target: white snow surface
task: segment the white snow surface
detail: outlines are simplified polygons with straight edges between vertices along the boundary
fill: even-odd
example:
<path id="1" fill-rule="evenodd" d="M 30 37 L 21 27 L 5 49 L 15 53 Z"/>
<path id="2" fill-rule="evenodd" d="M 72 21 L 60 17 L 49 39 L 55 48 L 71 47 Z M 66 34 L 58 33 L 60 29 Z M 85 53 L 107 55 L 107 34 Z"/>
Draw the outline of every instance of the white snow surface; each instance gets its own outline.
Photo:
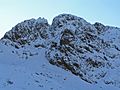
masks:
<path id="1" fill-rule="evenodd" d="M 39 52 L 39 54 L 28 58 L 29 59 L 22 58 L 20 55 L 20 58 L 17 54 L 13 54 L 13 50 L 15 52 L 23 53 L 23 51 L 21 48 L 19 51 L 14 49 L 12 46 L 7 46 L 0 44 L 0 90 L 89 90 L 119 90 L 120 88 L 115 87 L 110 85 L 105 85 L 101 83 L 97 84 L 90 84 L 82 80 L 77 76 L 74 75 L 70 72 L 65 70 L 53 65 L 49 64 L 48 59 L 47 61 L 44 54 L 45 50 L 46 49 L 41 48 L 37 50 L 35 50 L 28 46 L 27 50 L 32 50 L 32 52 Z"/>

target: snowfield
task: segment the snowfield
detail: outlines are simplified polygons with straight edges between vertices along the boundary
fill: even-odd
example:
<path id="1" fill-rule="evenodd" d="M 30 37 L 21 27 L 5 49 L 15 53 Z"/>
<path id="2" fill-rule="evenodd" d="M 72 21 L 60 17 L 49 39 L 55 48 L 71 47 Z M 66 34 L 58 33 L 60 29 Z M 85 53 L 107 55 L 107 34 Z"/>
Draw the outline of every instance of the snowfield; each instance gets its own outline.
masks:
<path id="1" fill-rule="evenodd" d="M 0 45 L 1 52 L 0 53 L 0 90 L 68 90 L 89 90 L 119 90 L 119 88 L 111 86 L 112 85 L 96 84 L 90 84 L 82 80 L 77 76 L 74 75 L 70 72 L 60 68 L 56 66 L 51 65 L 45 57 L 44 52 L 45 50 L 41 48 L 40 50 L 39 48 L 39 54 L 35 56 L 29 57 L 29 59 L 23 59 L 12 53 L 14 52 L 11 52 L 16 50 L 14 48 L 10 46 L 10 47 L 2 45 Z"/>

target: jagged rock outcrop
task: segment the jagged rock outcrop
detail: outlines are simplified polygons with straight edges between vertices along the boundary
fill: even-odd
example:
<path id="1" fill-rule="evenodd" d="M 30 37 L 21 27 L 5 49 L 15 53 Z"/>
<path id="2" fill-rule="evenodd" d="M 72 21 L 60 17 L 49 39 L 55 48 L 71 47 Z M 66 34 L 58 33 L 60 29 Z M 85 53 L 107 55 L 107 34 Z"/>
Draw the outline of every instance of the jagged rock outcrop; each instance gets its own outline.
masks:
<path id="1" fill-rule="evenodd" d="M 102 52 L 100 56 L 99 54 L 101 49 L 107 48 L 108 44 L 102 39 L 101 40 L 98 36 L 100 32 L 102 33 L 102 31 L 99 30 L 103 27 L 96 23 L 95 26 L 97 27 L 94 27 L 94 25 L 92 25 L 84 20 L 84 19 L 71 15 L 63 14 L 65 15 L 60 15 L 54 18 L 53 22 L 51 26 L 51 30 L 53 30 L 53 36 L 51 40 L 51 46 L 49 50 L 46 55 L 51 64 L 53 64 L 61 67 L 65 69 L 69 70 L 74 74 L 79 76 L 84 80 L 90 83 L 96 83 L 97 79 L 96 81 L 97 78 L 102 78 L 105 76 L 106 72 L 107 71 L 103 69 L 106 68 L 109 63 L 104 57 L 105 57 Z"/>
<path id="2" fill-rule="evenodd" d="M 70 71 L 74 74 L 78 76 L 82 79 L 90 83 L 98 83 L 102 81 L 103 82 L 107 84 L 113 84 L 116 86 L 120 86 L 120 80 L 119 75 L 120 63 L 119 58 L 120 60 L 120 29 L 115 27 L 106 26 L 100 23 L 96 22 L 95 24 L 91 24 L 86 21 L 82 18 L 73 15 L 67 14 L 61 14 L 53 19 L 52 25 L 49 25 L 46 19 L 42 19 L 40 18 L 36 20 L 35 19 L 27 20 L 13 27 L 11 31 L 7 32 L 1 40 L 7 43 L 13 43 L 10 45 L 17 47 L 18 49 L 23 47 L 27 45 L 34 45 L 36 49 L 37 48 L 42 45 L 45 47 L 46 51 L 46 57 L 51 64 L 55 65 Z M 114 74 L 114 73 L 118 73 L 119 74 Z"/>
<path id="3" fill-rule="evenodd" d="M 2 40 L 6 40 L 6 39 L 10 41 L 11 41 L 12 45 L 16 47 L 17 48 L 18 48 L 27 44 L 31 44 L 29 43 L 36 41 L 34 40 L 40 39 L 42 41 L 41 39 L 46 39 L 48 38 L 46 34 L 46 32 L 49 28 L 49 25 L 46 19 L 42 18 L 37 18 L 39 19 L 34 19 L 26 20 L 16 25 L 16 26 L 11 29 L 13 30 L 8 31 L 4 36 L 2 39 Z"/>

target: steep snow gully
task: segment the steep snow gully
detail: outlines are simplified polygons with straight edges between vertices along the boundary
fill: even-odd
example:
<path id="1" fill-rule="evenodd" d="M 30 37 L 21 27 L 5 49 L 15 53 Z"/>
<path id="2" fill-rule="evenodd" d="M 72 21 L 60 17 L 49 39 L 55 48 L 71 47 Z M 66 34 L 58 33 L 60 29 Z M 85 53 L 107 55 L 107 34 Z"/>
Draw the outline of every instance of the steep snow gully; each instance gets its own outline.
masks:
<path id="1" fill-rule="evenodd" d="M 120 32 L 120 28 L 108 26 L 102 24 L 97 22 L 95 24 L 91 24 L 82 18 L 69 14 L 60 14 L 54 18 L 52 23 L 53 24 L 49 25 L 46 19 L 42 18 L 26 20 L 18 24 L 9 31 L 5 33 L 4 37 L 0 39 L 0 90 L 68 90 L 108 90 L 120 90 Z"/>

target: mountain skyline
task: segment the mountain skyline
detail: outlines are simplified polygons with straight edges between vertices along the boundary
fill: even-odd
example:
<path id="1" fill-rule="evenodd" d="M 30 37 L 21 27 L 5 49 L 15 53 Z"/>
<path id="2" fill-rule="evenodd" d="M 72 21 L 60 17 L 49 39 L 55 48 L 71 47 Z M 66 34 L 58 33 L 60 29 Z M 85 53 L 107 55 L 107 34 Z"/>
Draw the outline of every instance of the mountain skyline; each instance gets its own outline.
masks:
<path id="1" fill-rule="evenodd" d="M 43 17 L 47 19 L 50 25 L 52 22 L 52 18 L 60 14 L 64 13 L 68 13 L 73 14 L 77 16 L 83 17 L 85 19 L 89 22 L 93 24 L 93 23 L 98 22 L 102 23 L 105 25 L 120 27 L 120 16 L 119 10 L 120 2 L 119 0 L 110 0 L 112 1 L 104 0 L 94 0 L 90 1 L 86 0 L 81 0 L 71 1 L 73 0 L 67 1 L 63 0 L 59 1 L 53 0 L 52 1 L 48 0 L 42 0 L 44 1 L 37 0 L 31 1 L 33 0 L 27 1 L 29 0 L 0 0 L 0 34 L 0 38 L 4 36 L 2 35 L 6 34 L 4 33 L 12 29 L 12 27 L 16 25 L 18 23 L 24 20 L 31 19 L 29 18 L 34 18 Z"/>
<path id="2" fill-rule="evenodd" d="M 0 40 L 0 70 L 1 74 L 0 75 L 0 89 L 3 90 L 42 90 L 65 90 L 67 89 L 72 90 L 76 90 L 80 89 L 85 90 L 120 90 L 120 71 L 119 73 L 120 67 L 120 28 L 110 26 L 106 26 L 98 22 L 91 24 L 81 17 L 70 14 L 61 14 L 55 17 L 54 17 L 51 26 L 46 19 L 42 18 L 25 20 L 19 23 L 13 27 L 10 31 L 6 32 L 4 36 Z"/>

